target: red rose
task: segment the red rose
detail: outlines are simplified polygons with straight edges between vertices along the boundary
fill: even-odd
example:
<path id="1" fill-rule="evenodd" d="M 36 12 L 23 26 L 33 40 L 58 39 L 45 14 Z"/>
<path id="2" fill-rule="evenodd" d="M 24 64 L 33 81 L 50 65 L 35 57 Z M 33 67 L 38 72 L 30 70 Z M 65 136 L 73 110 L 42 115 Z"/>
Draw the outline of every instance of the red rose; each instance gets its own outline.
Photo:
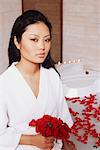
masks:
<path id="1" fill-rule="evenodd" d="M 55 117 L 53 117 L 49 115 L 45 115 L 41 118 L 36 120 L 32 120 L 29 124 L 29 126 L 34 126 L 35 124 L 36 128 L 36 132 L 41 134 L 46 137 L 48 137 L 52 136 L 57 139 L 65 139 L 69 138 L 69 133 L 70 129 L 67 125 L 67 124 L 62 121 L 62 120 Z"/>
<path id="2" fill-rule="evenodd" d="M 29 126 L 36 126 L 36 122 L 33 118 L 32 120 L 29 124 Z"/>

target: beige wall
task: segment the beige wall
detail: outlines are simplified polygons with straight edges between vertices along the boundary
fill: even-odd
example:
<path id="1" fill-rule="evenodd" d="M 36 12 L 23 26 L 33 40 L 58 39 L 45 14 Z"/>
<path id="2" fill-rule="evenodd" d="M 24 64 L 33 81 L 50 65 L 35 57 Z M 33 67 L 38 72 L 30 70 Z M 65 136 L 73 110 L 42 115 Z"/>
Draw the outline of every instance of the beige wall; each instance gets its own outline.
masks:
<path id="1" fill-rule="evenodd" d="M 7 50 L 9 39 L 11 29 L 12 25 L 13 24 L 15 19 L 21 12 L 21 0 L 0 0 L 0 73 L 4 71 L 8 64 Z"/>
<path id="2" fill-rule="evenodd" d="M 85 65 L 88 66 L 93 69 L 99 70 L 100 64 L 100 23 L 100 9 L 100 0 L 63 0 L 64 4 L 63 5 L 63 51 L 63 60 L 68 61 L 66 60 L 74 59 L 78 59 L 80 58 Z M 1 60 L 0 67 L 0 73 L 4 71 L 8 64 L 7 50 L 9 37 L 11 28 L 13 23 L 15 19 L 21 12 L 21 0 L 0 0 L 0 62 Z"/>
<path id="3" fill-rule="evenodd" d="M 67 61 L 68 60 L 73 59 L 71 60 L 80 58 L 83 63 L 84 64 L 89 67 L 93 69 L 100 70 L 100 29 L 99 30 L 100 26 L 100 0 L 63 0 L 64 3 L 63 8 L 63 31 L 63 60 Z"/>

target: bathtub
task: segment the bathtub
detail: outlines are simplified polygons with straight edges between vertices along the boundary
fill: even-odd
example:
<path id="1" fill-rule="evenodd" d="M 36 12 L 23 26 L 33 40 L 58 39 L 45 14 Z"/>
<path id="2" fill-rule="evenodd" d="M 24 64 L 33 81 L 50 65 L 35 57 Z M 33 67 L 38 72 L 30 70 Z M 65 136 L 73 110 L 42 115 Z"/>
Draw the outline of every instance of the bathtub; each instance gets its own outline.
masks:
<path id="1" fill-rule="evenodd" d="M 79 78 L 81 79 L 70 81 L 69 81 L 65 84 L 63 84 L 64 91 L 64 95 L 67 97 L 71 98 L 72 97 L 78 97 L 83 98 L 85 96 L 89 96 L 91 94 L 96 94 L 97 96 L 97 105 L 100 105 L 100 78 L 93 79 L 91 78 L 92 79 L 86 78 Z M 75 143 L 77 150 L 100 150 L 99 148 L 97 148 L 93 147 L 94 143 L 95 143 L 94 139 L 90 136 L 89 137 L 88 143 L 87 144 L 83 144 L 83 143 L 77 141 L 75 137 L 71 136 L 71 140 Z M 84 108 L 83 106 L 78 103 L 74 104 L 70 103 L 72 102 L 67 102 L 69 107 L 78 112 L 79 112 L 79 116 L 82 117 L 82 111 Z M 95 121 L 95 119 L 92 119 L 92 123 L 95 124 L 95 127 L 98 132 L 99 134 L 100 132 L 100 123 Z M 73 120 L 74 122 L 74 119 Z"/>
<path id="2" fill-rule="evenodd" d="M 95 94 L 99 95 L 100 93 L 100 77 L 95 78 L 93 77 L 90 78 L 85 76 L 86 77 L 79 77 L 78 79 L 76 78 L 73 79 L 72 77 L 72 80 L 67 80 L 66 83 L 63 83 L 64 95 L 68 97 L 78 97 L 76 96 L 82 97 L 86 95 L 88 96 L 90 94 Z"/>
<path id="3" fill-rule="evenodd" d="M 96 94 L 97 96 L 97 105 L 100 105 L 100 79 L 99 77 L 95 78 L 91 76 L 91 78 L 82 76 L 83 77 L 81 77 L 77 79 L 74 78 L 74 79 L 66 81 L 66 85 L 64 82 L 63 86 L 64 90 L 64 95 L 67 97 L 78 97 L 83 98 L 85 96 L 89 96 L 91 94 Z M 100 150 L 99 148 L 95 148 L 93 147 L 94 143 L 94 139 L 90 136 L 89 138 L 89 142 L 86 144 L 81 143 L 77 141 L 75 137 L 71 137 L 74 142 L 76 146 L 77 150 L 85 150 L 83 149 L 90 150 Z M 68 102 L 68 106 L 74 109 L 74 110 L 79 112 L 79 116 L 83 117 L 82 116 L 81 113 L 83 109 L 83 106 L 78 103 L 77 104 L 73 104 L 70 102 Z M 95 125 L 96 128 L 99 133 L 100 133 L 100 124 L 99 122 L 95 122 L 95 120 L 92 120 L 92 121 Z"/>
<path id="4" fill-rule="evenodd" d="M 87 95 L 93 93 L 98 93 L 99 95 L 100 91 L 100 72 L 92 70 L 87 68 L 88 69 L 85 69 L 83 64 L 81 63 L 77 64 L 67 64 L 59 65 L 58 64 L 57 69 L 61 76 L 61 78 L 63 85 L 64 91 L 64 95 L 72 97 L 75 96 L 82 96 Z"/>
<path id="5" fill-rule="evenodd" d="M 62 84 L 63 82 L 64 95 L 67 97 L 71 97 L 69 98 L 75 97 L 79 97 L 83 98 L 85 96 L 89 96 L 91 94 L 96 94 L 97 96 L 97 105 L 99 104 L 100 106 L 100 72 L 92 71 L 88 69 L 88 71 L 83 69 L 82 64 L 80 67 L 80 64 L 76 65 L 70 64 L 72 65 L 66 66 L 60 66 L 57 68 L 60 74 L 61 74 Z M 91 137 L 89 137 L 89 140 L 87 144 L 84 144 L 77 141 L 75 137 L 71 137 L 74 142 L 76 146 L 77 150 L 85 150 L 83 149 L 90 150 L 99 150 L 99 148 L 95 148 L 93 147 L 94 141 L 95 140 Z M 79 112 L 80 117 L 82 112 L 83 106 L 78 103 L 77 104 L 73 104 L 70 102 L 68 102 L 68 106 Z M 95 123 L 97 131 L 100 132 L 100 124 L 94 120 L 92 121 Z"/>

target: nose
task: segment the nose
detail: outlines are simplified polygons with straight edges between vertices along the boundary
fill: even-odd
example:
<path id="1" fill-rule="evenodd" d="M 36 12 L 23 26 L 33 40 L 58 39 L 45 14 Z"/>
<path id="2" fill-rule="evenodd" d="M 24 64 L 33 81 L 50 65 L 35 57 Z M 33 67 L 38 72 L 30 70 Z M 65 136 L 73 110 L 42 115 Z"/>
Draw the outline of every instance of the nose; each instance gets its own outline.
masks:
<path id="1" fill-rule="evenodd" d="M 44 41 L 40 40 L 42 41 L 39 41 L 38 46 L 40 50 L 44 50 L 45 49 L 45 45 Z"/>

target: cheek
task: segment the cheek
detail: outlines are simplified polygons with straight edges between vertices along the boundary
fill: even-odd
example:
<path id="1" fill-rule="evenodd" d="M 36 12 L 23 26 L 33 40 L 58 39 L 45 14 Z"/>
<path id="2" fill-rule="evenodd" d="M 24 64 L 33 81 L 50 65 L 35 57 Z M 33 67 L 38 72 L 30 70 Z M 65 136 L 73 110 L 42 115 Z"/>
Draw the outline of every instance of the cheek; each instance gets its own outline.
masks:
<path id="1" fill-rule="evenodd" d="M 32 52 L 32 48 L 30 44 L 25 43 L 25 45 L 24 43 L 21 49 L 23 53 L 31 53 Z"/>
<path id="2" fill-rule="evenodd" d="M 49 52 L 51 47 L 51 42 L 49 45 L 48 44 L 46 49 L 48 53 Z"/>
<path id="3" fill-rule="evenodd" d="M 49 47 L 45 50 L 46 56 L 47 56 L 50 50 L 50 47 Z"/>
<path id="4" fill-rule="evenodd" d="M 29 55 L 33 55 L 31 53 L 32 51 L 28 48 L 25 46 L 24 48 L 24 45 L 20 52 L 22 56 L 27 57 L 27 58 L 31 56 Z"/>

